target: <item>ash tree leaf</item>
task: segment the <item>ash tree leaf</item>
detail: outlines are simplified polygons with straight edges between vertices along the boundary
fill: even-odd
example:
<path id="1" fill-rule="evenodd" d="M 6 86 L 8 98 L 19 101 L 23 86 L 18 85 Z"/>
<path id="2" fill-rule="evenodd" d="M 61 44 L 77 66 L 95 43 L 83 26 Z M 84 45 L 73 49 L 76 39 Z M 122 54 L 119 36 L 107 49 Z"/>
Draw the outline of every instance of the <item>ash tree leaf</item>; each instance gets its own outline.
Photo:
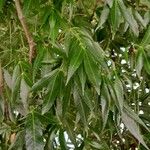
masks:
<path id="1" fill-rule="evenodd" d="M 150 57 L 147 56 L 149 55 L 146 55 L 145 51 L 142 49 L 143 56 L 144 60 L 143 58 L 144 62 L 144 68 L 147 73 L 150 74 Z"/>
<path id="2" fill-rule="evenodd" d="M 141 46 L 145 46 L 150 43 L 150 24 L 141 42 Z"/>
<path id="3" fill-rule="evenodd" d="M 117 77 L 114 83 L 114 88 L 116 95 L 117 99 L 117 103 L 119 104 L 117 104 L 120 111 L 122 112 L 123 108 L 124 100 L 124 96 L 123 87 L 122 83 L 118 77 Z"/>
<path id="4" fill-rule="evenodd" d="M 49 83 L 47 89 L 47 95 L 45 97 L 43 104 L 42 110 L 42 114 L 44 114 L 50 110 L 50 109 L 53 105 L 56 98 L 59 94 L 59 88 L 61 79 L 61 75 L 60 71 L 59 71 L 55 72 L 55 74 L 50 78 Z"/>
<path id="5" fill-rule="evenodd" d="M 84 59 L 84 63 L 85 71 L 87 75 L 90 82 L 92 83 L 96 90 L 99 95 L 100 93 L 100 85 L 101 81 L 99 72 L 100 70 L 99 68 L 92 58 L 92 56 L 90 55 L 87 54 L 89 53 L 85 53 Z"/>
<path id="6" fill-rule="evenodd" d="M 66 150 L 67 150 L 66 140 L 65 139 L 64 132 L 61 128 L 59 131 L 59 140 L 61 148 L 61 149 Z"/>
<path id="7" fill-rule="evenodd" d="M 7 70 L 4 69 L 3 71 L 4 73 L 4 77 L 5 81 L 10 89 L 12 89 L 12 78 L 10 74 Z"/>
<path id="8" fill-rule="evenodd" d="M 142 135 L 139 130 L 139 128 L 135 121 L 127 114 L 124 112 L 122 112 L 122 120 L 125 125 L 130 132 L 146 149 L 149 149 L 145 143 L 143 139 Z"/>
<path id="9" fill-rule="evenodd" d="M 49 82 L 51 77 L 57 72 L 59 71 L 56 69 L 47 74 L 37 82 L 33 85 L 31 90 L 34 91 L 35 91 L 39 90 L 48 85 Z"/>
<path id="10" fill-rule="evenodd" d="M 11 99 L 12 103 L 16 102 L 16 101 L 18 98 L 19 93 L 20 89 L 21 77 L 20 66 L 18 65 L 16 65 L 13 72 L 12 79 L 12 92 Z"/>
<path id="11" fill-rule="evenodd" d="M 138 11 L 134 11 L 134 15 L 135 17 L 141 25 L 145 28 L 146 26 L 146 24 L 140 13 Z"/>
<path id="12" fill-rule="evenodd" d="M 94 109 L 94 105 L 92 101 L 93 101 L 93 99 L 92 95 L 88 89 L 87 90 L 86 88 L 85 93 L 82 97 L 85 103 L 89 108 L 92 113 Z"/>
<path id="13" fill-rule="evenodd" d="M 86 112 L 85 107 L 86 109 L 85 104 L 81 96 L 80 89 L 78 87 L 77 82 L 76 85 L 75 84 L 73 95 L 76 107 L 77 107 L 77 109 L 79 112 L 81 120 L 83 123 L 85 128 L 87 128 L 87 121 Z"/>
<path id="14" fill-rule="evenodd" d="M 66 84 L 68 84 L 69 81 L 75 72 L 79 67 L 82 62 L 84 54 L 84 49 L 81 45 L 80 46 L 78 42 L 76 43 L 76 42 L 71 44 L 74 44 L 71 46 L 72 48 L 70 51 L 70 59 L 67 78 Z"/>
<path id="15" fill-rule="evenodd" d="M 34 62 L 33 67 L 33 80 L 35 80 L 35 78 L 39 69 L 41 66 L 42 61 L 44 57 L 45 49 L 43 47 L 39 46 L 38 45 L 37 52 L 38 50 L 37 55 Z"/>
<path id="16" fill-rule="evenodd" d="M 64 90 L 64 96 L 62 102 L 62 113 L 64 118 L 65 116 L 65 115 L 67 111 L 67 109 L 68 109 L 70 105 L 71 93 L 71 85 L 69 82 L 68 84 Z"/>
<path id="17" fill-rule="evenodd" d="M 141 73 L 143 66 L 143 55 L 141 50 L 139 48 L 138 51 L 136 64 L 136 68 L 135 66 L 136 72 L 139 78 L 141 77 Z"/>
<path id="18" fill-rule="evenodd" d="M 135 36 L 137 36 L 137 38 L 139 34 L 138 25 L 132 14 L 126 7 L 123 1 L 122 0 L 118 0 L 118 4 L 120 8 L 120 10 L 124 18 L 128 23 Z"/>
<path id="19" fill-rule="evenodd" d="M 117 30 L 117 29 L 119 26 L 120 15 L 119 14 L 120 12 L 118 4 L 118 0 L 113 0 L 113 6 L 112 6 L 110 14 L 111 14 L 111 21 L 112 27 L 114 34 Z"/>
<path id="20" fill-rule="evenodd" d="M 26 132 L 25 135 L 26 149 L 29 150 L 43 150 L 44 148 L 44 144 L 42 130 L 41 123 L 39 121 L 38 117 L 37 117 L 35 112 L 33 110 L 27 115 L 25 127 Z"/>
<path id="21" fill-rule="evenodd" d="M 101 64 L 105 63 L 104 62 L 105 51 L 104 53 L 104 51 L 100 46 L 98 42 L 95 42 L 92 36 L 87 30 L 83 29 L 78 29 L 79 34 L 81 39 L 80 39 L 83 44 L 86 48 L 87 52 L 91 54 L 93 56 L 94 60 L 100 63 Z"/>
<path id="22" fill-rule="evenodd" d="M 71 141 L 75 147 L 77 147 L 77 143 L 75 134 L 74 129 L 69 122 L 65 121 L 66 129 L 68 135 Z"/>
<path id="23" fill-rule="evenodd" d="M 102 112 L 103 126 L 103 130 L 107 122 L 109 112 L 110 104 L 111 99 L 109 91 L 106 83 L 104 82 L 102 87 L 101 96 L 101 104 Z"/>
<path id="24" fill-rule="evenodd" d="M 130 116 L 131 118 L 135 120 L 135 122 L 136 122 L 141 125 L 149 132 L 150 132 L 150 131 L 146 125 L 145 124 L 135 112 L 126 104 L 124 106 L 124 112 Z"/>
<path id="25" fill-rule="evenodd" d="M 103 24 L 107 21 L 108 17 L 110 11 L 108 6 L 106 5 L 102 11 L 101 14 L 98 25 L 97 26 L 96 30 L 102 27 Z"/>
<path id="26" fill-rule="evenodd" d="M 28 105 L 28 103 L 27 99 L 28 101 L 29 88 L 24 79 L 22 77 L 20 87 L 20 96 L 24 107 L 27 112 Z"/>
<path id="27" fill-rule="evenodd" d="M 86 80 L 86 75 L 84 69 L 82 64 L 78 70 L 78 74 L 80 81 L 82 89 L 82 93 L 84 96 L 84 92 Z"/>

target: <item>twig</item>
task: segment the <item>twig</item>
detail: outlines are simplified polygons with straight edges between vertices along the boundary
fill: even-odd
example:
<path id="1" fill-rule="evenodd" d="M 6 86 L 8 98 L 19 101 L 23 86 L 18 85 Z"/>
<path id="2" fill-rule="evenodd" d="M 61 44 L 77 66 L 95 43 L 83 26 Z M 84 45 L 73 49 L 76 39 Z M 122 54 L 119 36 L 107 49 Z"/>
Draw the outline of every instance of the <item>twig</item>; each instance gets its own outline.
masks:
<path id="1" fill-rule="evenodd" d="M 20 1 L 21 0 L 15 0 L 16 9 L 17 11 L 18 17 L 20 21 L 22 26 L 25 33 L 25 35 L 27 39 L 27 41 L 29 45 L 29 62 L 32 63 L 32 61 L 36 54 L 36 49 L 35 48 L 36 44 L 33 39 L 26 23 L 26 21 L 21 8 Z"/>

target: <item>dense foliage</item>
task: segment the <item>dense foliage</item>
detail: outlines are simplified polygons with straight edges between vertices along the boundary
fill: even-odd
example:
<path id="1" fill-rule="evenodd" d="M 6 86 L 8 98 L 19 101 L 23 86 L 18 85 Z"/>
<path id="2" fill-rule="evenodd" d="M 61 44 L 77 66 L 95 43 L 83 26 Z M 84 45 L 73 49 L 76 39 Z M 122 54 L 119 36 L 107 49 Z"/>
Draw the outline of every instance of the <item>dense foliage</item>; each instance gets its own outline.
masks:
<path id="1" fill-rule="evenodd" d="M 19 0 L 0 0 L 0 150 L 49 150 L 58 149 L 65 150 L 69 149 L 84 150 L 94 150 L 98 149 L 103 150 L 115 149 L 126 150 L 133 150 L 137 148 L 142 150 L 150 148 L 150 94 L 149 90 L 150 86 L 150 0 Z"/>

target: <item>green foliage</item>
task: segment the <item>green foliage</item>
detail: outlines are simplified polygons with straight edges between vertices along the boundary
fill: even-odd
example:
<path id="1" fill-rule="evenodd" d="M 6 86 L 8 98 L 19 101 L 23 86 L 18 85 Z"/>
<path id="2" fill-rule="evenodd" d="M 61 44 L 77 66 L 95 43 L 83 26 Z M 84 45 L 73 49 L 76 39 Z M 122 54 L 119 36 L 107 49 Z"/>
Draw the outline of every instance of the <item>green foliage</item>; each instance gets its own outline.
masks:
<path id="1" fill-rule="evenodd" d="M 61 0 L 28 0 L 20 1 L 21 6 L 24 16 L 23 18 L 28 25 L 28 29 L 36 44 L 36 55 L 32 63 L 29 63 L 29 44 L 22 26 L 16 12 L 15 0 L 0 0 L 0 63 L 2 66 L 0 77 L 0 150 L 57 150 L 65 150 L 70 149 L 84 150 L 135 149 L 150 149 L 150 143 L 150 82 L 150 0 L 140 0 L 136 1 L 132 0 Z"/>

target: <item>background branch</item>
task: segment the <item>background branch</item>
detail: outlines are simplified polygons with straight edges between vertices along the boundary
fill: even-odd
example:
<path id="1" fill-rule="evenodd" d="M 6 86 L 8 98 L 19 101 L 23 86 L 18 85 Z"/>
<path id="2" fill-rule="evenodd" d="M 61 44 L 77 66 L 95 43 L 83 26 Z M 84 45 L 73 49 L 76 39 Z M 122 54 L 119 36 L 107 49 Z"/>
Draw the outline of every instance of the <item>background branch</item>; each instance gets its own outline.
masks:
<path id="1" fill-rule="evenodd" d="M 36 51 L 35 47 L 36 45 L 33 39 L 29 30 L 24 16 L 21 8 L 20 1 L 19 0 L 15 0 L 15 4 L 19 20 L 20 20 L 22 26 L 25 33 L 25 35 L 27 39 L 27 41 L 29 45 L 29 62 L 32 63 L 32 61 L 35 56 Z"/>

